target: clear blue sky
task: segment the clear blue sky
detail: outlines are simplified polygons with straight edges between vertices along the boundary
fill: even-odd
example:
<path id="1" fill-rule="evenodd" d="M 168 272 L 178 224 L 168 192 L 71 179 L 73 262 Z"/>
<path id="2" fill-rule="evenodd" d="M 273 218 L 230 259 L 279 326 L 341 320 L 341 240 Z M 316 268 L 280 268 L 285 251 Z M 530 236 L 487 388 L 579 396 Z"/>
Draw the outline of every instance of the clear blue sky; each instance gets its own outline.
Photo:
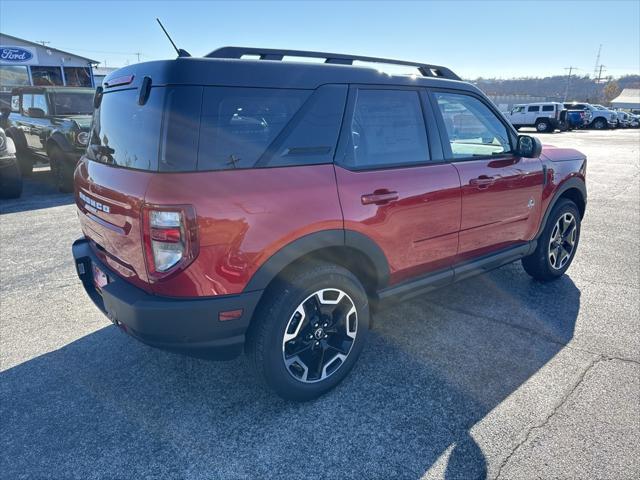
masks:
<path id="1" fill-rule="evenodd" d="M 134 52 L 141 52 L 141 61 L 175 57 L 174 52 L 155 22 L 155 16 L 160 17 L 178 45 L 198 57 L 220 46 L 234 45 L 317 50 L 398 58 L 446 65 L 466 78 L 563 75 L 567 66 L 578 67 L 577 74 L 592 74 L 599 44 L 603 43 L 601 61 L 606 67 L 605 75 L 640 74 L 640 1 L 504 1 L 394 2 L 372 1 L 338 2 L 300 2 L 240 1 L 231 2 L 89 1 L 53 1 L 47 2 L 0 0 L 0 32 L 35 41 L 48 40 L 52 46 L 104 62 L 109 66 L 120 66 L 138 61 Z"/>

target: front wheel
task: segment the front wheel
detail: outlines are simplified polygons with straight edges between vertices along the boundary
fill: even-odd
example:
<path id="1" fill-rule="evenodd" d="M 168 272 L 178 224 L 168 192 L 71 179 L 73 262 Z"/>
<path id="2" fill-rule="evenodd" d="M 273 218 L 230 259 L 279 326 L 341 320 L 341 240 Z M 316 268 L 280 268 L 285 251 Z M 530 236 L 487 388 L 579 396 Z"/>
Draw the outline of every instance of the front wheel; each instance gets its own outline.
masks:
<path id="1" fill-rule="evenodd" d="M 533 253 L 522 259 L 522 264 L 526 272 L 534 278 L 541 281 L 549 281 L 557 279 L 564 274 L 569 267 L 575 255 L 579 243 L 581 223 L 580 214 L 576 205 L 568 199 L 562 199 L 556 204 L 548 217 L 546 225 L 538 241 L 536 249 Z"/>
<path id="2" fill-rule="evenodd" d="M 255 322 L 249 330 L 247 341 L 247 352 L 252 359 L 259 376 L 279 395 L 286 399 L 301 401 L 311 400 L 332 389 L 345 378 L 355 363 L 365 343 L 369 326 L 369 307 L 366 293 L 358 280 L 350 271 L 333 264 L 314 264 L 288 273 L 268 289 L 263 303 L 256 312 Z"/>
<path id="3" fill-rule="evenodd" d="M 593 122 L 593 127 L 598 130 L 602 130 L 606 128 L 607 126 L 606 120 L 599 118 Z"/>

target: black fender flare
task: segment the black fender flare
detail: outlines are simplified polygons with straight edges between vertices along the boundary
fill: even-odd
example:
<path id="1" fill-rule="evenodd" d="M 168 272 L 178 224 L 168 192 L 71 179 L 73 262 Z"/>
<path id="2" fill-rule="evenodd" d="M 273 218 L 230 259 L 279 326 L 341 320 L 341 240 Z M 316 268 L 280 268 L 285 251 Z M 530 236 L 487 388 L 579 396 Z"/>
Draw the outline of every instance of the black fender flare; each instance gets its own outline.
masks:
<path id="1" fill-rule="evenodd" d="M 538 239 L 544 230 L 547 221 L 550 214 L 560 197 L 566 192 L 571 189 L 575 189 L 579 191 L 582 197 L 586 209 L 587 199 L 587 192 L 585 182 L 581 179 L 573 177 L 567 180 L 561 184 L 555 192 L 544 213 L 540 225 L 539 229 L 534 239 Z"/>
<path id="2" fill-rule="evenodd" d="M 69 153 L 73 152 L 74 148 L 69 142 L 64 134 L 59 131 L 54 131 L 49 137 L 46 142 L 46 150 L 48 155 L 50 150 L 51 146 L 56 146 L 65 153 Z"/>
<path id="3" fill-rule="evenodd" d="M 376 271 L 377 282 L 380 287 L 387 286 L 389 275 L 389 267 L 387 259 L 382 250 L 372 239 L 361 233 L 349 230 L 331 229 L 312 233 L 299 238 L 286 245 L 276 252 L 260 266 L 246 286 L 243 291 L 247 292 L 265 289 L 273 279 L 289 265 L 305 256 L 325 248 L 336 247 L 349 247 L 357 250 L 370 259 Z"/>

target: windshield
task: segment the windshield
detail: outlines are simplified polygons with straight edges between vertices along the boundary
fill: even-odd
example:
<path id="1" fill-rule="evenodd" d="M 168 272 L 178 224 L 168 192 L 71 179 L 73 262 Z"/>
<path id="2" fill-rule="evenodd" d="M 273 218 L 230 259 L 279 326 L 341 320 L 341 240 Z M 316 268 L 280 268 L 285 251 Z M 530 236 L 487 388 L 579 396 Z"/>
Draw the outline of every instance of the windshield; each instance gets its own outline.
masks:
<path id="1" fill-rule="evenodd" d="M 51 93 L 55 115 L 74 115 L 78 114 L 85 115 L 89 115 L 93 113 L 93 90 L 89 89 L 85 91 L 63 92 L 56 91 Z"/>

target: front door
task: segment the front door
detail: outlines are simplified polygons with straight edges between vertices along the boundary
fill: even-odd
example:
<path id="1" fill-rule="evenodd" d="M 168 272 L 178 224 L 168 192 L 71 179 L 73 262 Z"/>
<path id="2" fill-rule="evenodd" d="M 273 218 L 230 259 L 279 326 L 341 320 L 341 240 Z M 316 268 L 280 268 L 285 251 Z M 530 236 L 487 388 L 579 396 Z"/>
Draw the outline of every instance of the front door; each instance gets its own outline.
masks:
<path id="1" fill-rule="evenodd" d="M 433 96 L 441 115 L 449 150 L 447 154 L 460 175 L 462 198 L 462 210 L 457 263 L 505 248 L 526 242 L 535 236 L 539 220 L 544 176 L 540 159 L 521 158 L 514 154 L 514 142 L 505 123 L 483 99 L 474 95 L 434 90 Z"/>
<path id="2" fill-rule="evenodd" d="M 382 249 L 389 264 L 392 284 L 417 275 L 451 267 L 457 251 L 460 210 L 460 186 L 458 174 L 454 166 L 443 161 L 441 149 L 434 149 L 429 140 L 437 136 L 433 112 L 427 111 L 427 97 L 417 89 L 353 86 L 350 90 L 349 99 L 335 167 L 339 195 L 344 217 L 345 229 L 359 232 L 374 240 Z M 425 124 L 430 124 L 434 130 L 428 134 Z"/>

